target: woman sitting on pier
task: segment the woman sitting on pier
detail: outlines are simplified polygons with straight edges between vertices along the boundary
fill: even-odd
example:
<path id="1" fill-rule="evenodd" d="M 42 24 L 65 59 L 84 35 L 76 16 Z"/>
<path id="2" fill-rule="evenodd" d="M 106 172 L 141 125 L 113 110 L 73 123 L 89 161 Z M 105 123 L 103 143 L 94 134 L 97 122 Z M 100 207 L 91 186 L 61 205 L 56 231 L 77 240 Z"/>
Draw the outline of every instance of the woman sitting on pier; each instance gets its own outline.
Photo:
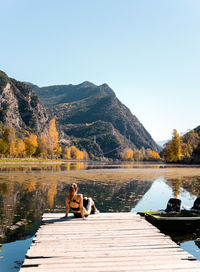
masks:
<path id="1" fill-rule="evenodd" d="M 65 200 L 66 204 L 66 213 L 64 217 L 62 218 L 66 218 L 68 215 L 70 208 L 74 214 L 75 217 L 78 217 L 84 219 L 90 214 L 94 214 L 99 213 L 99 212 L 95 206 L 95 205 L 94 201 L 90 198 L 85 197 L 83 198 L 82 194 L 77 194 L 78 189 L 78 185 L 76 183 L 72 183 L 69 190 L 69 195 L 67 195 Z"/>

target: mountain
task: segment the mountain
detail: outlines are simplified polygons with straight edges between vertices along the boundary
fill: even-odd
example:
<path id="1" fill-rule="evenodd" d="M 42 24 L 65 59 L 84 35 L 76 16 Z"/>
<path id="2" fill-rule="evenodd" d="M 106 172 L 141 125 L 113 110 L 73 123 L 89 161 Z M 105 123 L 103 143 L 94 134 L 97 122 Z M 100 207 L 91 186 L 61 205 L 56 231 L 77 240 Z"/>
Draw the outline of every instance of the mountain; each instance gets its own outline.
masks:
<path id="1" fill-rule="evenodd" d="M 156 151 L 161 150 L 146 130 L 136 117 L 132 114 L 128 108 L 119 101 L 114 92 L 106 83 L 98 86 L 90 82 L 86 81 L 78 85 L 59 85 L 44 87 L 41 88 L 31 83 L 24 83 L 8 77 L 4 72 L 0 71 L 0 120 L 4 125 L 14 127 L 18 133 L 26 129 L 38 135 L 42 132 L 47 132 L 50 118 L 55 117 L 60 136 L 60 142 L 64 144 L 68 141 L 80 148 L 86 149 L 92 159 L 106 157 L 114 159 L 120 158 L 120 154 L 125 148 L 129 147 L 133 149 L 149 148 Z"/>
<path id="2" fill-rule="evenodd" d="M 5 125 L 14 127 L 18 132 L 24 129 L 32 132 L 36 134 L 47 131 L 48 124 L 49 120 L 49 116 L 45 108 L 38 97 L 30 87 L 30 86 L 24 83 L 8 77 L 4 72 L 0 71 L 0 121 Z"/>
<path id="3" fill-rule="evenodd" d="M 158 145 L 163 148 L 164 148 L 165 144 L 171 140 L 169 138 L 168 140 L 158 141 L 156 142 L 157 144 Z"/>
<path id="4" fill-rule="evenodd" d="M 150 135 L 139 121 L 126 106 L 122 104 L 116 96 L 113 90 L 106 84 L 98 86 L 90 82 L 86 81 L 78 85 L 59 85 L 44 87 L 41 88 L 32 84 L 30 85 L 34 90 L 48 109 L 48 111 L 53 118 L 55 116 L 57 121 L 65 134 L 76 138 L 78 145 L 86 147 L 96 148 L 97 153 L 100 156 L 107 154 L 107 157 L 116 158 L 125 147 L 130 147 L 134 149 L 149 148 L 156 151 L 160 151 L 160 148 L 154 141 Z"/>

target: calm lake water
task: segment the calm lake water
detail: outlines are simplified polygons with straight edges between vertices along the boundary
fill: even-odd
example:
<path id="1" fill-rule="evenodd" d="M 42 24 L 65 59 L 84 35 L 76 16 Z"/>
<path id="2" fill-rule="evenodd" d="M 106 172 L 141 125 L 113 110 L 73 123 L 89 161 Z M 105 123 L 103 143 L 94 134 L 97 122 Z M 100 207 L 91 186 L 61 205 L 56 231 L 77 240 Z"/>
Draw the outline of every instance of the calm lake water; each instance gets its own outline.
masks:
<path id="1" fill-rule="evenodd" d="M 30 245 L 35 232 L 38 228 L 40 224 L 40 218 L 44 211 L 51 212 L 64 212 L 65 208 L 65 196 L 68 192 L 69 186 L 73 181 L 79 184 L 79 192 L 86 196 L 91 196 L 95 201 L 97 208 L 102 212 L 132 212 L 154 210 L 165 208 L 170 197 L 177 196 L 182 200 L 182 205 L 192 206 L 193 202 L 200 193 L 200 168 L 194 167 L 169 166 L 156 164 L 138 164 L 90 163 L 64 163 L 61 165 L 6 165 L 0 166 L 0 272 L 15 271 L 19 271 L 21 263 L 23 262 L 25 254 Z M 192 236 L 187 236 L 179 238 L 173 237 L 182 248 L 190 253 L 200 260 L 200 234 L 196 233 Z"/>

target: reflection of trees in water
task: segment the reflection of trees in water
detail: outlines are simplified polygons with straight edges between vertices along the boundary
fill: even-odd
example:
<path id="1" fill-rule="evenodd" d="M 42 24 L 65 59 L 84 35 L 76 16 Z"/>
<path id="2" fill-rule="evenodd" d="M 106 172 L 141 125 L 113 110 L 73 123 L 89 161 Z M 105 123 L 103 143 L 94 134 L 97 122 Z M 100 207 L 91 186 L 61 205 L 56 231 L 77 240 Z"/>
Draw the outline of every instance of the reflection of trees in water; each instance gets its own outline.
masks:
<path id="1" fill-rule="evenodd" d="M 32 234 L 36 224 L 40 218 L 45 209 L 57 210 L 61 208 L 64 213 L 65 203 L 65 197 L 68 193 L 69 187 L 69 183 L 61 182 L 58 183 L 56 180 L 49 178 L 49 183 L 43 183 L 36 180 L 32 180 L 24 182 L 6 182 L 0 183 L 0 242 L 7 242 L 23 238 L 28 234 Z M 132 181 L 123 183 L 99 182 L 93 182 L 85 180 L 79 183 L 79 192 L 85 196 L 89 196 L 93 198 L 98 208 L 101 212 L 116 211 L 130 211 L 148 190 L 151 186 L 152 182 Z"/>
<path id="2" fill-rule="evenodd" d="M 50 171 L 57 172 L 64 171 L 79 170 L 83 170 L 88 169 L 89 165 L 88 163 L 82 162 L 66 162 L 68 163 L 60 164 L 52 164 L 50 165 L 46 164 L 30 165 L 32 164 L 22 165 L 17 165 L 19 166 L 13 165 L 4 165 L 6 166 L 0 165 L 0 172 L 16 172 L 18 171 L 26 173 L 28 172 L 37 171 Z"/>
<path id="3" fill-rule="evenodd" d="M 78 184 L 79 188 L 79 192 L 85 196 L 92 197 L 94 200 L 98 209 L 102 212 L 110 212 L 108 211 L 117 212 L 129 212 L 137 203 L 150 188 L 153 182 L 132 181 L 127 183 L 109 183 L 91 182 L 82 183 Z M 55 198 L 55 202 L 54 206 L 55 208 L 62 207 L 65 200 L 65 195 L 68 195 L 69 185 L 61 182 L 58 186 L 58 193 Z"/>
<path id="4" fill-rule="evenodd" d="M 51 199 L 55 196 L 57 184 L 42 184 L 32 181 L 28 183 L 17 183 L 19 182 L 11 183 L 2 183 L 0 187 L 0 241 L 10 241 L 14 240 L 19 239 L 27 235 L 30 231 L 34 231 L 34 227 L 37 221 L 40 219 L 41 215 L 47 207 L 52 205 L 53 199 Z"/>
<path id="5" fill-rule="evenodd" d="M 182 183 L 182 179 L 180 178 L 178 178 L 174 180 L 171 180 L 171 185 L 173 192 L 174 199 L 175 198 L 177 198 L 180 192 L 180 190 Z"/>
<path id="6" fill-rule="evenodd" d="M 177 197 L 180 192 L 181 188 L 185 189 L 187 191 L 193 195 L 195 196 L 199 196 L 200 194 L 200 177 L 196 176 L 192 177 L 181 177 L 174 179 L 168 179 L 167 182 L 169 184 L 173 191 L 175 197 Z"/>
<path id="7" fill-rule="evenodd" d="M 183 178 L 182 185 L 183 183 L 183 188 L 187 190 L 189 192 L 196 196 L 199 196 L 200 194 L 200 177 L 198 176 L 194 176 L 196 177 L 188 178 Z"/>

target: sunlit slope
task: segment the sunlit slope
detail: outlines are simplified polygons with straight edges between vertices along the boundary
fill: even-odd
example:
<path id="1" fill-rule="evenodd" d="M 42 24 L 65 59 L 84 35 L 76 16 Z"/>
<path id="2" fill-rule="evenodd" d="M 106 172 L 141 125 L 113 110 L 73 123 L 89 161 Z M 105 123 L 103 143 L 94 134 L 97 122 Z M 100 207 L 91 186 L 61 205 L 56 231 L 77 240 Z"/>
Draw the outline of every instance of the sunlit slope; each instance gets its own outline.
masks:
<path id="1" fill-rule="evenodd" d="M 141 149 L 142 147 L 151 149 L 159 152 L 159 147 L 154 141 L 151 136 L 140 122 L 135 115 L 132 114 L 128 108 L 119 101 L 114 92 L 107 84 L 97 86 L 89 82 L 85 82 L 79 85 L 68 85 L 52 86 L 40 88 L 34 85 L 31 85 L 42 101 L 48 108 L 51 115 L 56 117 L 57 120 L 64 132 L 81 140 L 86 139 L 93 143 L 98 144 L 103 154 L 106 153 L 108 157 L 117 157 L 117 153 L 107 152 L 109 151 L 105 146 L 110 145 L 110 150 L 118 148 L 118 153 L 122 151 L 126 147 Z M 112 138 L 112 142 L 107 142 L 107 138 Z M 101 138 L 105 135 L 104 139 Z M 101 131 L 99 128 L 100 125 Z"/>

